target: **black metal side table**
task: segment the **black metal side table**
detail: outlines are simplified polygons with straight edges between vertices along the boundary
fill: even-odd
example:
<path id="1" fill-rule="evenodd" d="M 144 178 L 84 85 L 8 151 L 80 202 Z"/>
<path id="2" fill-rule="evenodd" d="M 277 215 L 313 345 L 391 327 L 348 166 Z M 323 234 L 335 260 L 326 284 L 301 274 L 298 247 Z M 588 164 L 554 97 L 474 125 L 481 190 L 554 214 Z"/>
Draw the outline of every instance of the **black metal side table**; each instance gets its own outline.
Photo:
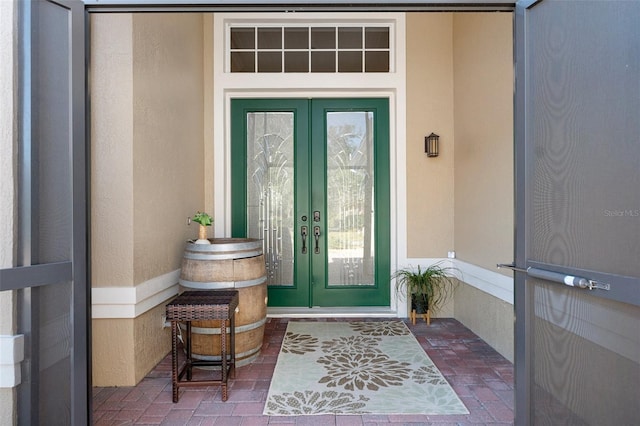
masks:
<path id="1" fill-rule="evenodd" d="M 180 387 L 198 386 L 221 385 L 222 391 L 222 400 L 226 401 L 228 397 L 227 383 L 229 375 L 234 373 L 235 367 L 235 312 L 239 299 L 238 290 L 214 290 L 210 291 L 185 291 L 165 306 L 167 320 L 171 321 L 172 343 L 172 375 L 173 403 L 178 402 L 179 397 L 178 392 Z M 220 360 L 194 360 L 192 356 L 191 321 L 199 321 L 202 320 L 220 320 Z M 199 366 L 220 366 L 221 370 L 220 380 L 192 380 L 192 368 Z M 178 332 L 179 322 L 186 322 L 186 332 L 184 342 L 186 353 L 186 361 L 183 367 L 178 369 Z M 229 356 L 227 355 L 226 332 L 227 321 L 229 323 L 230 339 Z M 183 380 L 185 373 L 187 377 Z"/>

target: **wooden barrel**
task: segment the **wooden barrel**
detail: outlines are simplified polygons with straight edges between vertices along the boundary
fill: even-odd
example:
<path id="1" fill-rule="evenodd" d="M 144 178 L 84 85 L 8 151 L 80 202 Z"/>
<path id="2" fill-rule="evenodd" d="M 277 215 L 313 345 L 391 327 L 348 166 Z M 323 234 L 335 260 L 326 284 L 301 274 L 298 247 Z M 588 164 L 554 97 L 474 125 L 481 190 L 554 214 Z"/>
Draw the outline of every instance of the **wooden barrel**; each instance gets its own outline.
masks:
<path id="1" fill-rule="evenodd" d="M 267 291 L 266 284 L 267 278 L 261 240 L 237 238 L 218 238 L 209 240 L 211 244 L 186 243 L 179 282 L 182 287 L 191 290 L 204 290 L 237 289 L 239 293 L 239 304 L 235 316 L 235 328 L 236 336 L 235 343 L 236 365 L 241 366 L 253 362 L 258 356 L 262 347 L 266 320 Z M 197 359 L 220 360 L 220 321 L 193 321 L 192 326 L 192 347 L 193 357 Z"/>

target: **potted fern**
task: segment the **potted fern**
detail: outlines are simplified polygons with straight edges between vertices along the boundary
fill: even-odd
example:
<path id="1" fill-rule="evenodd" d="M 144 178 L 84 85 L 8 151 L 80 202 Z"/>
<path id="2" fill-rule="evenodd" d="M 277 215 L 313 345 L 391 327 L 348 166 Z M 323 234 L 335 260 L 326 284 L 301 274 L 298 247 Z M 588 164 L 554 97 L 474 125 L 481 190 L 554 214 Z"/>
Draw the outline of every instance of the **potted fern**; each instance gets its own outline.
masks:
<path id="1" fill-rule="evenodd" d="M 392 277 L 396 279 L 396 284 L 398 291 L 401 295 L 409 295 L 411 302 L 411 308 L 410 315 L 413 325 L 416 321 L 416 314 L 421 314 L 429 326 L 432 313 L 436 314 L 449 299 L 452 295 L 457 284 L 456 278 L 453 274 L 456 268 L 444 266 L 439 262 L 424 268 L 419 266 L 416 268 L 410 267 L 401 269 L 395 272 Z"/>
<path id="2" fill-rule="evenodd" d="M 213 218 L 207 213 L 198 211 L 193 217 L 193 221 L 199 224 L 199 229 L 198 238 L 195 242 L 195 244 L 211 244 L 207 237 L 207 231 L 206 227 L 211 226 L 213 222 Z"/>

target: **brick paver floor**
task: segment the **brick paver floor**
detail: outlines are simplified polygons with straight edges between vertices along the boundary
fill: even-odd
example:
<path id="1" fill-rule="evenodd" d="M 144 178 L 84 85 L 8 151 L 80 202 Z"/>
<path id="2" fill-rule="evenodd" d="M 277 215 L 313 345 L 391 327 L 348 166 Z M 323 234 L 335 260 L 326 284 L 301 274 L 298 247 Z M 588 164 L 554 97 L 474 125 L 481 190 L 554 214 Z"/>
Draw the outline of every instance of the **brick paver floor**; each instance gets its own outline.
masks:
<path id="1" fill-rule="evenodd" d="M 458 321 L 451 319 L 434 319 L 429 327 L 421 320 L 414 325 L 407 323 L 421 345 L 455 390 L 468 409 L 469 415 L 438 416 L 416 415 L 331 415 L 284 417 L 262 415 L 273 371 L 288 322 L 301 320 L 326 321 L 348 321 L 359 320 L 376 321 L 381 319 L 299 319 L 271 318 L 267 320 L 261 355 L 251 364 L 237 368 L 235 378 L 229 383 L 229 399 L 222 403 L 219 386 L 204 388 L 181 388 L 179 403 L 172 403 L 171 368 L 170 354 L 135 387 L 97 387 L 93 389 L 93 422 L 96 426 L 139 425 L 249 426 L 258 425 L 333 425 L 338 426 L 373 425 L 486 425 L 513 424 L 514 404 L 513 365 Z"/>

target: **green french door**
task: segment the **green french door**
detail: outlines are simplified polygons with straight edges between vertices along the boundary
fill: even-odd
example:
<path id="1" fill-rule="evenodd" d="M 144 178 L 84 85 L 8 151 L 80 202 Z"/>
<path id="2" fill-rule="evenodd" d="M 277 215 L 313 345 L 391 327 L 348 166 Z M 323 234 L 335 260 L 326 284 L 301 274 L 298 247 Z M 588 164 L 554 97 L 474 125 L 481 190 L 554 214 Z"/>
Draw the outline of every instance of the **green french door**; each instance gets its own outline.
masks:
<path id="1" fill-rule="evenodd" d="M 232 210 L 232 236 L 263 239 L 268 282 L 269 306 L 307 307 L 358 306 L 388 306 L 390 301 L 389 148 L 389 111 L 387 99 L 364 98 L 357 99 L 236 99 L 231 101 Z"/>

